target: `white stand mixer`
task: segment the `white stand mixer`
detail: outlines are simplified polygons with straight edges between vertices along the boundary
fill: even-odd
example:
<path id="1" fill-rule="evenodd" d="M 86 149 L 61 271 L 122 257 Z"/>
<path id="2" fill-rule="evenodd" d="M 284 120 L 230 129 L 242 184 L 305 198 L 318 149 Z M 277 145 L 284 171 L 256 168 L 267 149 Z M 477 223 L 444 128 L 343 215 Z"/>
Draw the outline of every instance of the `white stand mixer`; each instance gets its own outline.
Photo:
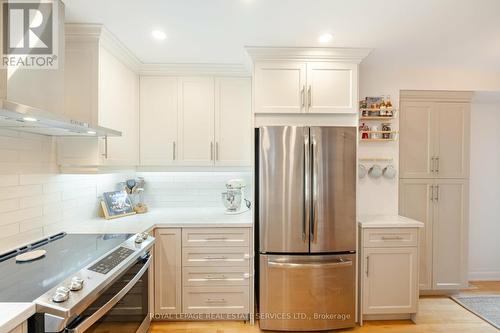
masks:
<path id="1" fill-rule="evenodd" d="M 245 192 L 246 184 L 243 179 L 232 179 L 226 182 L 226 192 L 222 192 L 222 200 L 224 205 L 226 209 L 225 213 L 231 215 L 236 214 L 240 214 L 249 211 L 251 205 L 250 201 L 246 199 Z"/>

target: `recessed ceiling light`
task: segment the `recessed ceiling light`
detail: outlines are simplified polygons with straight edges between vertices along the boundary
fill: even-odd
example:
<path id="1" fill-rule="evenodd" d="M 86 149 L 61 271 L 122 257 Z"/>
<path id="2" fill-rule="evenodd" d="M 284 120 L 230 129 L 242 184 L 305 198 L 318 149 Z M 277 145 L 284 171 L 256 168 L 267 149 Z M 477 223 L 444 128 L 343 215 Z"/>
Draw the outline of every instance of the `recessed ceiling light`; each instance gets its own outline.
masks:
<path id="1" fill-rule="evenodd" d="M 321 43 L 328 43 L 332 41 L 333 37 L 333 35 L 329 33 L 325 33 L 321 35 L 320 35 L 318 39 L 318 42 Z"/>
<path id="2" fill-rule="evenodd" d="M 95 135 L 97 133 L 94 131 L 87 131 L 87 134 Z"/>
<path id="3" fill-rule="evenodd" d="M 38 121 L 36 118 L 32 117 L 23 117 L 22 120 L 29 122 L 34 122 Z"/>
<path id="4" fill-rule="evenodd" d="M 166 39 L 166 33 L 160 30 L 153 30 L 152 32 L 152 36 L 153 38 L 158 40 L 162 40 Z"/>

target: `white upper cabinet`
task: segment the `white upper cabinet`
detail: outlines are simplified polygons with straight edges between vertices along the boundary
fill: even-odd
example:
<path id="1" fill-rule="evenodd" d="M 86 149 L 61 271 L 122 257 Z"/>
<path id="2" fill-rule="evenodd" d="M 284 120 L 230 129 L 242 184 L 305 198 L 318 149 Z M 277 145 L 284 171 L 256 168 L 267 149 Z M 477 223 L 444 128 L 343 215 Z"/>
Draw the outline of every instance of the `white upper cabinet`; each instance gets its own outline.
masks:
<path id="1" fill-rule="evenodd" d="M 307 109 L 309 113 L 352 113 L 357 111 L 357 89 L 358 83 L 357 64 L 330 63 L 318 62 L 316 63 L 307 63 Z"/>
<path id="2" fill-rule="evenodd" d="M 121 58 L 117 57 L 111 47 L 109 48 L 101 40 L 107 32 L 101 26 L 70 24 L 66 26 L 65 74 L 65 115 L 72 119 L 87 122 L 95 126 L 107 127 L 121 132 L 123 136 L 105 138 L 65 137 L 57 138 L 57 156 L 58 164 L 63 170 L 84 167 L 117 167 L 137 165 L 139 154 L 139 77 Z"/>
<path id="3" fill-rule="evenodd" d="M 400 132 L 400 158 L 401 178 L 469 178 L 470 123 L 470 92 L 409 91 L 401 91 Z"/>
<path id="4" fill-rule="evenodd" d="M 357 64 L 349 64 L 326 62 L 261 62 L 257 62 L 255 66 L 255 113 L 357 113 L 357 89 L 358 75 Z"/>
<path id="5" fill-rule="evenodd" d="M 400 128 L 400 156 L 401 178 L 430 178 L 434 177 L 434 171 L 433 158 L 435 149 L 432 142 L 434 137 L 435 129 L 432 121 L 433 115 L 432 109 L 433 103 L 429 102 L 401 101 Z"/>
<path id="6" fill-rule="evenodd" d="M 158 77 L 141 77 L 140 127 L 141 166 L 250 166 L 252 162 L 251 156 L 252 138 L 251 101 L 251 79 L 239 77 Z"/>
<path id="7" fill-rule="evenodd" d="M 470 133 L 470 104 L 466 103 L 440 102 L 435 104 L 435 121 L 436 125 L 435 144 L 435 173 L 438 178 L 467 178 L 469 174 L 469 157 Z"/>
<path id="8" fill-rule="evenodd" d="M 168 165 L 172 165 L 176 159 L 178 138 L 177 132 L 178 114 L 178 79 L 174 77 L 141 77 L 140 82 L 140 160 L 142 165 L 157 166 Z"/>
<path id="9" fill-rule="evenodd" d="M 298 113 L 305 112 L 306 67 L 306 63 L 294 62 L 286 62 L 282 63 L 276 62 L 264 62 L 255 64 L 255 113 Z"/>
<path id="10" fill-rule="evenodd" d="M 215 164 L 222 166 L 247 166 L 252 164 L 251 154 L 252 150 L 251 134 L 252 130 L 251 109 L 251 78 L 236 78 L 226 77 L 224 78 L 216 78 L 215 85 L 215 141 L 216 145 L 215 158 Z"/>
<path id="11" fill-rule="evenodd" d="M 290 48 L 248 47 L 247 51 L 253 60 L 254 66 L 254 114 L 356 114 L 358 109 L 358 71 L 359 63 L 369 54 L 370 50 L 366 49 L 334 48 Z"/>
<path id="12" fill-rule="evenodd" d="M 211 77 L 183 77 L 179 79 L 179 116 L 178 123 L 179 145 L 179 163 L 183 165 L 207 165 L 212 163 L 215 159 L 214 124 L 214 79 Z"/>

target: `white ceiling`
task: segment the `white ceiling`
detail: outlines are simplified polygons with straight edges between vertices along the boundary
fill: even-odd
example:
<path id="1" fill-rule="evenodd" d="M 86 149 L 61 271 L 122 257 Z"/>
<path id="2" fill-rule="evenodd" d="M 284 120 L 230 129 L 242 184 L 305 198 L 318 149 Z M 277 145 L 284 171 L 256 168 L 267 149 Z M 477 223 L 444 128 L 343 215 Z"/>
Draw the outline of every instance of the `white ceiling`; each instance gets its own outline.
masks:
<path id="1" fill-rule="evenodd" d="M 261 46 L 324 46 L 316 41 L 322 32 L 331 32 L 334 36 L 333 41 L 325 46 L 364 47 L 374 48 L 374 52 L 364 61 L 369 65 L 386 65 L 471 68 L 500 70 L 500 0 L 65 0 L 67 22 L 102 23 L 114 34 L 144 63 L 243 63 L 246 59 L 244 45 Z M 167 39 L 162 42 L 151 39 L 151 32 L 155 29 L 162 29 L 167 35 Z"/>

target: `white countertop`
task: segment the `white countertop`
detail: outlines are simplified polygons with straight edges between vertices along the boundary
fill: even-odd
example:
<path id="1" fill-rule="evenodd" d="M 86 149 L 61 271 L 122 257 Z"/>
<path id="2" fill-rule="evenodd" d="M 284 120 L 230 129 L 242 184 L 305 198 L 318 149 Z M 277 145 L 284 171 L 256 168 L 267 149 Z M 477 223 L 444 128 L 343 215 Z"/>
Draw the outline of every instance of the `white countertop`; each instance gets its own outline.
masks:
<path id="1" fill-rule="evenodd" d="M 52 225 L 46 230 L 47 236 L 63 231 L 70 233 L 137 233 L 150 230 L 156 227 L 205 227 L 209 228 L 216 227 L 251 227 L 253 224 L 251 210 L 241 214 L 231 215 L 225 214 L 223 208 L 187 208 L 165 208 L 151 209 L 148 213 L 129 216 L 115 219 L 107 220 L 103 218 L 96 218 L 76 223 L 68 223 Z M 32 303 L 0 303 L 0 333 L 6 333 L 18 326 L 35 312 L 35 305 Z M 26 243 L 30 242 L 32 240 L 27 240 Z"/>
<path id="2" fill-rule="evenodd" d="M 423 223 L 413 219 L 408 218 L 403 216 L 395 215 L 367 215 L 363 216 L 359 216 L 358 223 L 362 228 L 418 228 L 425 227 Z"/>
<path id="3" fill-rule="evenodd" d="M 19 325 L 26 320 L 35 313 L 35 305 L 32 303 L 0 303 L 0 333 L 8 333 Z"/>
<path id="4" fill-rule="evenodd" d="M 72 223 L 56 226 L 63 231 L 70 233 L 136 233 L 150 230 L 156 227 L 251 227 L 253 224 L 251 210 L 241 214 L 231 215 L 225 214 L 224 208 L 157 208 L 150 211 L 144 214 L 138 214 L 115 219 L 107 220 L 103 218 L 96 218 L 80 223 Z"/>

